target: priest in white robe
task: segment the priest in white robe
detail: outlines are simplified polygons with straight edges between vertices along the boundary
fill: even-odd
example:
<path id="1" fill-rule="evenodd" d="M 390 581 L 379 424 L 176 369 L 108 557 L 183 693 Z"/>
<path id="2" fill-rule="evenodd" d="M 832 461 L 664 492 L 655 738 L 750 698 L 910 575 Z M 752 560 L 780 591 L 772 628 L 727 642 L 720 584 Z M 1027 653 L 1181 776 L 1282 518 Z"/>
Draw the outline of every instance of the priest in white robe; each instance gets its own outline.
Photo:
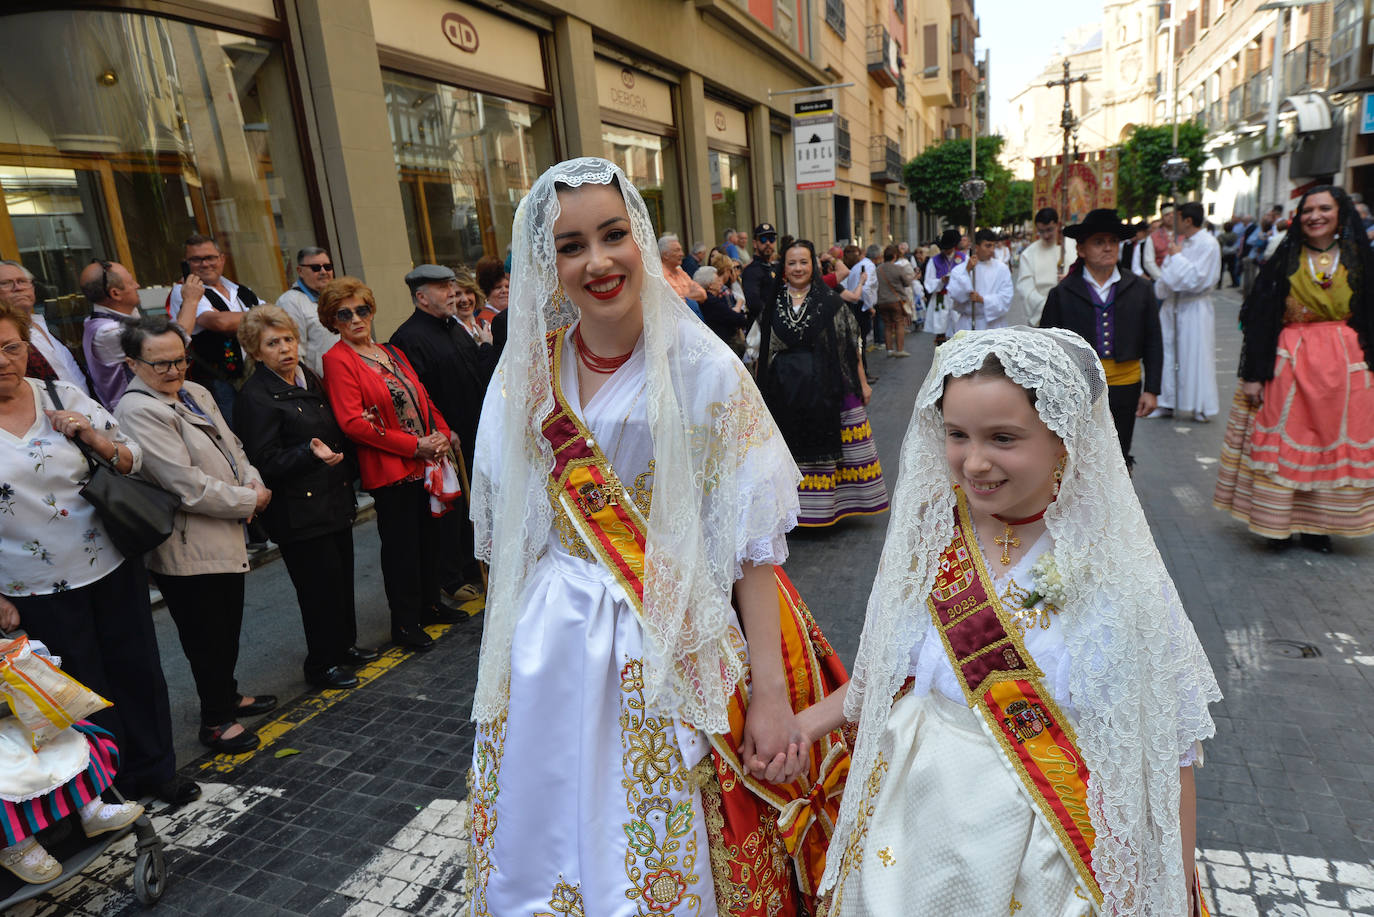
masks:
<path id="1" fill-rule="evenodd" d="M 1178 233 L 1169 246 L 1155 283 L 1155 294 L 1162 302 L 1160 317 L 1163 338 L 1164 370 L 1157 410 L 1150 417 L 1179 415 L 1204 423 L 1220 411 L 1215 365 L 1215 326 L 1212 293 L 1219 279 L 1221 267 L 1220 247 L 1214 236 L 1204 231 L 1205 217 L 1201 203 L 1189 202 L 1179 206 Z"/>
<path id="2" fill-rule="evenodd" d="M 1077 258 L 1076 244 L 1072 239 L 1064 238 L 1057 211 L 1052 208 L 1043 208 L 1036 213 L 1034 220 L 1038 239 L 1024 249 L 1020 256 L 1015 283 L 1015 320 L 1010 324 L 1027 324 L 1038 327 L 1049 291 L 1055 287 Z M 1064 246 L 1061 252 L 1061 240 Z"/>
<path id="3" fill-rule="evenodd" d="M 947 333 L 950 337 L 961 330 L 981 330 L 1006 327 L 1008 314 L 1014 295 L 1014 286 L 1009 268 L 995 257 L 997 237 L 991 230 L 981 229 L 976 234 L 970 259 L 950 272 L 946 289 L 948 304 L 953 311 Z"/>

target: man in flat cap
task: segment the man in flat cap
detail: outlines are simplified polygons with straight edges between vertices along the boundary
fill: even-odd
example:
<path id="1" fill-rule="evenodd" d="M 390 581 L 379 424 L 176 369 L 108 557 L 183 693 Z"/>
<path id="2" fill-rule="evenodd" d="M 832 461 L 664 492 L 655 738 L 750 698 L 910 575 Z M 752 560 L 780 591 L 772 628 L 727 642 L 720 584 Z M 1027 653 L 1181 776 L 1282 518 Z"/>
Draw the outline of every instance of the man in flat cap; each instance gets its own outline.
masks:
<path id="1" fill-rule="evenodd" d="M 482 400 L 495 365 L 495 351 L 490 343 L 477 343 L 458 320 L 459 279 L 452 269 L 438 265 L 421 264 L 404 277 L 416 310 L 393 334 L 390 343 L 403 351 L 440 412 L 460 439 L 459 450 L 467 468 L 471 467 Z M 462 503 L 440 518 L 440 585 L 449 599 L 459 602 L 473 599 L 482 594 L 480 570 L 474 557 L 473 534 L 466 503 L 469 496 L 465 491 Z"/>

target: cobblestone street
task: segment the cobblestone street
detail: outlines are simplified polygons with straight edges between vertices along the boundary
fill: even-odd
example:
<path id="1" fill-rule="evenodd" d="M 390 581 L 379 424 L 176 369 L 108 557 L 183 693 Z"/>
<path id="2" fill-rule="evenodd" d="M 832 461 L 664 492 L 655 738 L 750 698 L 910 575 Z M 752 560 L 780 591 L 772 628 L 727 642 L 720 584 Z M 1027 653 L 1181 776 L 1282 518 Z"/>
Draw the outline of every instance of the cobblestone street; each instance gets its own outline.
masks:
<path id="1" fill-rule="evenodd" d="M 1213 914 L 1235 917 L 1374 913 L 1374 724 L 1366 714 L 1374 697 L 1374 635 L 1369 598 L 1374 592 L 1374 541 L 1337 541 L 1335 553 L 1275 552 L 1210 505 L 1225 416 L 1205 425 L 1160 418 L 1137 423 L 1135 482 L 1160 547 L 1218 675 L 1226 700 L 1213 708 L 1218 730 L 1198 774 L 1198 846 Z M 414 658 L 394 648 L 360 673 L 358 689 L 304 694 L 298 671 L 299 620 L 278 563 L 250 575 L 250 604 L 278 623 L 290 649 L 251 658 L 265 689 L 283 691 L 283 709 L 258 729 L 264 745 L 251 756 L 184 758 L 183 773 L 203 782 L 205 797 L 190 806 L 156 815 L 172 875 L 157 914 L 452 915 L 464 897 L 462 829 L 473 728 L 468 721 L 483 616 L 430 631 L 440 637 L 435 652 Z M 878 516 L 793 536 L 788 571 L 844 660 L 852 660 L 888 517 Z M 67 886 L 12 911 L 17 917 L 140 914 L 131 886 L 131 841 L 124 840 Z M 890 488 L 897 475 L 897 456 L 916 392 L 931 359 L 931 338 L 913 339 L 909 361 L 870 355 L 878 380 L 870 416 Z M 1237 296 L 1228 290 L 1217 298 L 1218 377 L 1224 406 L 1234 389 Z M 380 603 L 372 522 L 359 528 L 359 601 Z M 171 670 L 184 663 L 168 629 L 159 629 L 173 691 L 190 692 Z M 376 633 L 385 611 L 360 607 L 365 632 Z M 245 623 L 244 641 L 261 639 Z"/>

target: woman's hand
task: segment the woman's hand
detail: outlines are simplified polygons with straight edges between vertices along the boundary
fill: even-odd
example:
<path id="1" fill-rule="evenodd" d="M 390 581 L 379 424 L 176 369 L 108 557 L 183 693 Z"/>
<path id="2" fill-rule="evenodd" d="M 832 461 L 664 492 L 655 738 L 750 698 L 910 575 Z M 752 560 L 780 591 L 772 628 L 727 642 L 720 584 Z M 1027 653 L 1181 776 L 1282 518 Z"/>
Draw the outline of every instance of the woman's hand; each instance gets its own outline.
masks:
<path id="1" fill-rule="evenodd" d="M 94 431 L 90 419 L 81 413 L 67 410 L 49 410 L 45 413 L 55 431 L 73 440 L 79 439 L 94 448 L 95 444 L 92 440 L 101 440 L 105 438 Z"/>
<path id="2" fill-rule="evenodd" d="M 493 334 L 488 323 L 477 320 L 477 331 L 475 337 L 476 342 L 480 344 L 493 344 Z"/>
<path id="3" fill-rule="evenodd" d="M 415 457 L 420 460 L 429 461 L 437 458 L 447 452 L 449 448 L 448 438 L 441 432 L 437 431 L 420 438 L 417 442 Z"/>
<path id="4" fill-rule="evenodd" d="M 6 598 L 0 595 L 0 630 L 7 632 L 12 632 L 20 626 L 20 614 L 17 608 Z"/>
<path id="5" fill-rule="evenodd" d="M 869 404 L 873 391 L 866 378 L 861 376 L 860 381 L 860 392 L 862 401 L 865 406 Z"/>
<path id="6" fill-rule="evenodd" d="M 1262 393 L 1263 387 L 1263 383 L 1258 381 L 1243 381 L 1241 387 L 1242 393 L 1249 405 L 1254 408 L 1261 407 L 1263 400 Z"/>
<path id="7" fill-rule="evenodd" d="M 270 502 L 272 496 L 271 491 L 260 482 L 253 480 L 250 484 L 256 495 L 255 507 L 253 512 L 248 521 L 250 521 L 262 512 Z"/>
<path id="8" fill-rule="evenodd" d="M 806 747 L 785 694 L 755 692 L 751 697 L 746 716 L 743 741 L 740 751 L 741 760 L 747 771 L 754 777 L 772 782 L 787 782 L 789 760 L 794 762 L 800 757 L 799 750 Z"/>
<path id="9" fill-rule="evenodd" d="M 309 445 L 311 450 L 315 457 L 328 466 L 332 466 L 336 465 L 343 460 L 343 455 L 335 451 L 318 438 L 311 438 Z"/>

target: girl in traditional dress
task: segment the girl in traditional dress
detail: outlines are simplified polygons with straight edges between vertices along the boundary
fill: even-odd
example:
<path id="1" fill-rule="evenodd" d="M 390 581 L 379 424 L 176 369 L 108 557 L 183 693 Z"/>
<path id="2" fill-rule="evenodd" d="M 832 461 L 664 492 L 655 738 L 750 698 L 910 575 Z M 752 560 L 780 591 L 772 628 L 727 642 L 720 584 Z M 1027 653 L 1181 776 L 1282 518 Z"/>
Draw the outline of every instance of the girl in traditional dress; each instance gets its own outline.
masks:
<path id="1" fill-rule="evenodd" d="M 1240 314 L 1244 338 L 1239 370 L 1241 383 L 1234 397 L 1213 503 L 1280 547 L 1297 531 L 1304 546 L 1326 553 L 1332 550 L 1331 534 L 1352 537 L 1374 534 L 1374 374 L 1370 373 L 1374 344 L 1374 256 L 1353 203 L 1342 188 L 1323 186 L 1309 190 L 1298 203 L 1298 219 L 1265 265 Z"/>
<path id="2" fill-rule="evenodd" d="M 1104 373 L 1093 349 L 1071 331 L 1019 328 L 962 333 L 938 349 L 905 440 L 894 509 L 850 687 L 798 716 L 804 738 L 840 721 L 840 709 L 859 725 L 853 765 L 822 888 L 833 889 L 832 914 L 1078 917 L 1089 915 L 1187 915 L 1193 880 L 1193 766 L 1200 742 L 1215 731 L 1206 705 L 1220 697 L 1217 684 L 1154 544 L 1125 468 L 1108 409 Z"/>
<path id="3" fill-rule="evenodd" d="M 783 271 L 762 311 L 758 386 L 801 472 L 799 526 L 826 527 L 847 516 L 881 513 L 888 508 L 886 488 L 865 407 L 872 393 L 866 378 L 859 325 L 838 294 L 824 284 L 812 242 L 800 239 L 784 251 Z"/>
<path id="4" fill-rule="evenodd" d="M 639 193 L 613 163 L 588 157 L 555 165 L 537 181 L 516 215 L 508 344 L 486 399 L 476 452 L 472 499 L 478 551 L 492 566 L 473 717 L 478 724 L 472 773 L 474 914 L 761 915 L 802 913 L 810 908 L 848 761 L 842 740 L 836 733 L 807 749 L 797 747 L 793 710 L 814 703 L 844 680 L 843 671 L 779 570 L 797 514 L 797 469 L 740 360 L 692 314 L 663 278 L 650 218 Z"/>

